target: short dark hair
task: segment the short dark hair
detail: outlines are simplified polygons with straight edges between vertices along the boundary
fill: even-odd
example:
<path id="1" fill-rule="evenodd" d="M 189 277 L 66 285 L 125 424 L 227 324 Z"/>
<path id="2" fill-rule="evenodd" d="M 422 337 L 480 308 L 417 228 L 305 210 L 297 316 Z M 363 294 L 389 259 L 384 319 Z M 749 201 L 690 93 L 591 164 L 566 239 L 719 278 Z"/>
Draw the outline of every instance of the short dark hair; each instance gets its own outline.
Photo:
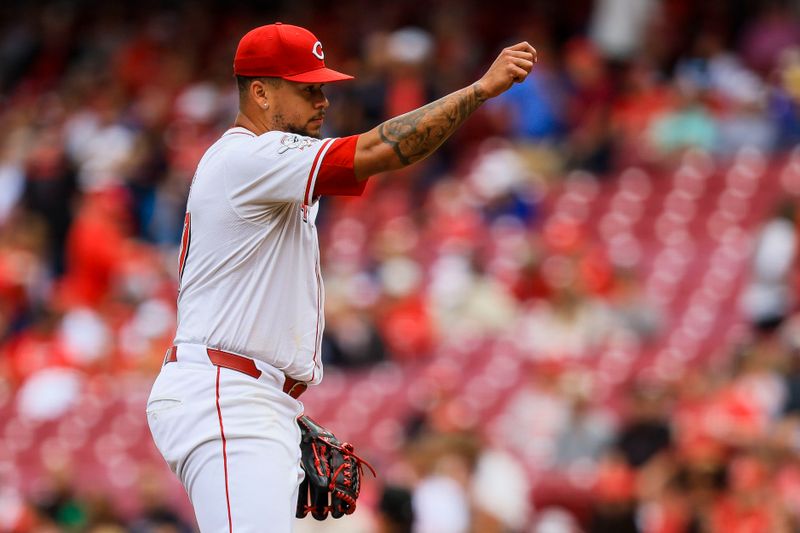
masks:
<path id="1" fill-rule="evenodd" d="M 240 95 L 244 95 L 247 91 L 253 81 L 259 81 L 270 84 L 276 86 L 281 80 L 281 78 L 273 77 L 252 77 L 239 75 L 235 75 L 236 79 L 237 85 Z"/>

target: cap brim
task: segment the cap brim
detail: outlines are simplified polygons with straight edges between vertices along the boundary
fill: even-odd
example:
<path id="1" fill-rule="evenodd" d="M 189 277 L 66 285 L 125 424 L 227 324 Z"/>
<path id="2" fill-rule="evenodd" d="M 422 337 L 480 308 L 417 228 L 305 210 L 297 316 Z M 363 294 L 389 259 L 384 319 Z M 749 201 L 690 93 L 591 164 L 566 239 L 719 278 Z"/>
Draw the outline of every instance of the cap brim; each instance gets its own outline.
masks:
<path id="1" fill-rule="evenodd" d="M 283 79 L 290 81 L 304 83 L 327 83 L 354 79 L 354 77 L 325 67 L 321 68 L 299 74 L 288 76 L 282 76 Z"/>

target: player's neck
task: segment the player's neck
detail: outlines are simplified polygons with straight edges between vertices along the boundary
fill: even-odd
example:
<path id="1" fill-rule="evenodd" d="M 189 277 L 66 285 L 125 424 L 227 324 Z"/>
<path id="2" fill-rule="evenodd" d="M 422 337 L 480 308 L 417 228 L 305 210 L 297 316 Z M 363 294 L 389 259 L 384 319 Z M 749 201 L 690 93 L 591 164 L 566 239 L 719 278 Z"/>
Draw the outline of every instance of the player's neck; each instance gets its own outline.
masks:
<path id="1" fill-rule="evenodd" d="M 256 135 L 260 135 L 272 129 L 263 119 L 259 120 L 260 117 L 252 117 L 245 111 L 240 109 L 234 122 L 234 127 L 242 127 L 252 132 Z"/>

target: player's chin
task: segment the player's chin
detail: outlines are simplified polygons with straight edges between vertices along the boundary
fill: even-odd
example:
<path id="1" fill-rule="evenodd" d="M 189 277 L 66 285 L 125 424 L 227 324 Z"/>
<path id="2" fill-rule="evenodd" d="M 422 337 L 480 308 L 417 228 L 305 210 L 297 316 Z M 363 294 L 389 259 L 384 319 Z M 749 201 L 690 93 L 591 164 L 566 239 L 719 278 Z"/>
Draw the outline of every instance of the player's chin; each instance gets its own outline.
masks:
<path id="1" fill-rule="evenodd" d="M 310 137 L 321 138 L 322 122 L 320 121 L 312 121 L 307 124 L 306 131 L 306 135 Z"/>

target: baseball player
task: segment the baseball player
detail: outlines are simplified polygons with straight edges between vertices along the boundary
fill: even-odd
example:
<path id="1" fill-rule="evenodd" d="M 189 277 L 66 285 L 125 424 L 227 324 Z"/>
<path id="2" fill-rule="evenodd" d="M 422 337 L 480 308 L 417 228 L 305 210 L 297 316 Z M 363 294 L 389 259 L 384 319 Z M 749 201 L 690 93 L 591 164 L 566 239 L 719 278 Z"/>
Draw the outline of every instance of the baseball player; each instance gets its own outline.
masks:
<path id="1" fill-rule="evenodd" d="M 353 78 L 326 67 L 323 44 L 309 31 L 297 26 L 278 23 L 254 28 L 240 40 L 233 63 L 241 100 L 235 124 L 210 147 L 199 162 L 189 193 L 179 260 L 178 325 L 173 347 L 169 348 L 147 403 L 148 423 L 157 448 L 186 489 L 202 532 L 291 532 L 301 480 L 298 417 L 304 412 L 298 396 L 323 378 L 320 349 L 324 320 L 324 297 L 315 219 L 322 195 L 360 195 L 369 176 L 409 165 L 433 153 L 482 103 L 526 78 L 536 61 L 536 51 L 526 41 L 504 49 L 479 81 L 414 111 L 392 119 L 363 134 L 340 138 L 319 138 L 328 105 L 322 85 Z"/>

